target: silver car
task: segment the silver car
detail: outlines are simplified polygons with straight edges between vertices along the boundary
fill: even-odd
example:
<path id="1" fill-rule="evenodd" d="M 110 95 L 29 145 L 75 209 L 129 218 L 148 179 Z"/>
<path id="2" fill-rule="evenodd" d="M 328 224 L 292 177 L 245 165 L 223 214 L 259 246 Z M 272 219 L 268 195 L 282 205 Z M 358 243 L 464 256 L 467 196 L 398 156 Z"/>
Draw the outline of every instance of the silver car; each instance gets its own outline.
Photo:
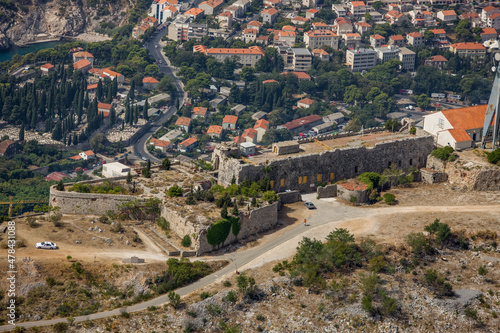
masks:
<path id="1" fill-rule="evenodd" d="M 57 249 L 57 247 L 56 243 L 50 242 L 47 241 L 47 242 L 36 243 L 36 248 L 39 249 Z"/>

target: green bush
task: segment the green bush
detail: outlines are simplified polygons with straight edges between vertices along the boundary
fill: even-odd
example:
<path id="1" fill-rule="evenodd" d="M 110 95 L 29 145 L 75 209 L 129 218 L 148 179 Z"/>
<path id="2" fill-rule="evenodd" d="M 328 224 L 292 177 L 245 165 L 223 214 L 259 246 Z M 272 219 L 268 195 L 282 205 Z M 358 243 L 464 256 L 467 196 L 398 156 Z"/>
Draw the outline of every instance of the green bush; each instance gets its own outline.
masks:
<path id="1" fill-rule="evenodd" d="M 429 242 L 428 238 L 422 233 L 410 233 L 406 238 L 406 242 L 411 248 L 411 250 L 415 257 L 421 257 L 427 254 L 432 254 L 434 250 L 430 245 Z"/>
<path id="2" fill-rule="evenodd" d="M 456 156 L 453 154 L 454 150 L 452 147 L 448 146 L 440 148 L 438 148 L 432 151 L 431 154 L 433 156 L 444 161 L 448 160 L 452 161 L 456 159 Z"/>
<path id="3" fill-rule="evenodd" d="M 361 174 L 358 178 L 360 181 L 367 185 L 367 190 L 375 189 L 379 187 L 382 177 L 380 174 L 373 172 L 366 172 Z"/>
<path id="4" fill-rule="evenodd" d="M 444 277 L 434 269 L 429 269 L 425 274 L 424 279 L 425 283 L 434 291 L 437 296 L 449 296 L 453 294 L 452 291 L 453 287 L 450 283 L 446 282 Z"/>
<path id="5" fill-rule="evenodd" d="M 396 199 L 395 195 L 394 195 L 390 193 L 385 193 L 383 196 L 384 202 L 389 205 L 393 205 L 396 204 Z"/>
<path id="6" fill-rule="evenodd" d="M 424 230 L 428 232 L 432 235 L 434 236 L 436 245 L 440 246 L 445 242 L 451 237 L 451 231 L 449 227 L 446 223 L 441 223 L 439 219 L 435 219 L 435 220 L 432 224 L 425 226 Z"/>
<path id="7" fill-rule="evenodd" d="M 235 303 L 238 299 L 236 292 L 234 290 L 230 290 L 232 291 L 229 291 L 226 297 L 226 299 L 228 302 Z"/>
<path id="8" fill-rule="evenodd" d="M 498 165 L 500 161 L 500 148 L 498 148 L 493 151 L 488 153 L 487 154 L 487 159 L 489 163 L 496 164 Z"/>
<path id="9" fill-rule="evenodd" d="M 169 223 L 165 218 L 161 217 L 160 217 L 157 222 L 158 226 L 163 230 L 166 231 L 170 229 Z"/>
<path id="10" fill-rule="evenodd" d="M 167 194 L 170 197 L 178 197 L 182 196 L 183 190 L 177 185 L 173 185 L 168 189 Z"/>
<path id="11" fill-rule="evenodd" d="M 175 293 L 174 291 L 170 291 L 168 294 L 169 301 L 169 305 L 173 307 L 175 309 L 179 308 L 181 304 L 181 300 L 180 295 Z"/>
<path id="12" fill-rule="evenodd" d="M 182 246 L 185 247 L 190 247 L 192 243 L 191 238 L 189 235 L 185 235 L 182 240 L 181 243 Z"/>
<path id="13" fill-rule="evenodd" d="M 232 223 L 226 219 L 222 219 L 213 224 L 207 231 L 206 237 L 209 244 L 213 246 L 218 246 L 224 242 L 227 238 L 229 234 L 231 227 Z"/>

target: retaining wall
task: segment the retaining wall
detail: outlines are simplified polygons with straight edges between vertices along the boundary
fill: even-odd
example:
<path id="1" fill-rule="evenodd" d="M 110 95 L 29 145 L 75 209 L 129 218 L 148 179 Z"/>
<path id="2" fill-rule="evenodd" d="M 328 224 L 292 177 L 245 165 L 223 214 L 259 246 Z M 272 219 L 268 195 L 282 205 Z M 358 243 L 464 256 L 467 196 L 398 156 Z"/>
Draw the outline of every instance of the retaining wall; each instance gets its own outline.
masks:
<path id="1" fill-rule="evenodd" d="M 318 187 L 317 190 L 317 194 L 318 198 L 325 198 L 336 197 L 337 195 L 337 185 L 335 184 L 331 184 L 323 187 Z"/>
<path id="2" fill-rule="evenodd" d="M 283 192 L 277 193 L 280 199 L 280 203 L 283 204 L 288 204 L 297 202 L 302 201 L 302 197 L 300 193 L 297 191 L 291 191 L 287 192 Z"/>

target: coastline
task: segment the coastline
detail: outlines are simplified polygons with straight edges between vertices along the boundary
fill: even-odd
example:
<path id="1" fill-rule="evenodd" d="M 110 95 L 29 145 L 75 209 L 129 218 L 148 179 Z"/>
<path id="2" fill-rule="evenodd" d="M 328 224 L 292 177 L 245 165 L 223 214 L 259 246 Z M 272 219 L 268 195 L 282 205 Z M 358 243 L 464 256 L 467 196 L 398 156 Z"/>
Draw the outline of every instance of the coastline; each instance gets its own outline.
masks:
<path id="1" fill-rule="evenodd" d="M 104 41 L 111 40 L 112 40 L 112 38 L 108 36 L 103 35 L 94 33 L 82 33 L 75 36 L 63 36 L 62 38 L 70 40 L 69 39 L 82 41 L 87 43 Z"/>

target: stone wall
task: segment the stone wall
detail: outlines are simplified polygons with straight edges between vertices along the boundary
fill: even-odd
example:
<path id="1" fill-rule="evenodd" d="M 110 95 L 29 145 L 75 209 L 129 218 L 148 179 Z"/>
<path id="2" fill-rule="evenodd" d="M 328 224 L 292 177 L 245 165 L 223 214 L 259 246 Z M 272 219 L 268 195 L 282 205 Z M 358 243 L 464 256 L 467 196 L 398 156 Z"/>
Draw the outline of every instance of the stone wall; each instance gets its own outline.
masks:
<path id="1" fill-rule="evenodd" d="M 128 195 L 122 195 L 90 193 L 84 193 L 61 191 L 56 190 L 55 185 L 50 188 L 50 197 L 49 205 L 54 207 L 56 206 L 61 207 L 60 212 L 64 214 L 100 215 L 106 214 L 107 210 L 112 210 L 116 212 L 119 210 L 118 206 L 126 202 L 140 199 L 138 200 L 144 201 L 140 197 Z"/>
<path id="2" fill-rule="evenodd" d="M 367 190 L 363 190 L 349 189 L 342 186 L 338 186 L 337 189 L 337 196 L 342 199 L 351 203 L 352 197 L 355 197 L 356 199 L 355 203 L 367 203 L 369 200 L 368 194 Z"/>
<path id="3" fill-rule="evenodd" d="M 278 226 L 278 211 L 279 201 L 272 204 L 246 212 L 240 213 L 240 233 L 236 236 L 230 231 L 229 235 L 224 243 L 224 246 L 230 244 L 242 239 L 245 239 L 276 227 Z M 197 254 L 198 255 L 212 251 L 213 247 L 208 242 L 206 236 L 207 229 L 204 229 L 198 236 L 196 240 L 197 242 L 196 246 Z"/>
<path id="4" fill-rule="evenodd" d="M 283 192 L 277 193 L 280 199 L 280 203 L 283 204 L 288 204 L 297 202 L 302 201 L 302 197 L 300 193 L 297 191 L 291 191 L 287 192 Z"/>
<path id="5" fill-rule="evenodd" d="M 325 198 L 336 197 L 337 195 L 337 185 L 335 184 L 331 184 L 323 187 L 317 187 L 317 194 L 318 198 Z"/>
<path id="6" fill-rule="evenodd" d="M 286 189 L 297 190 L 304 192 L 316 191 L 318 175 L 320 175 L 322 182 L 334 182 L 338 180 L 354 178 L 365 172 L 382 172 L 393 164 L 400 169 L 407 170 L 411 168 L 420 168 L 426 165 L 427 157 L 434 148 L 433 137 L 429 136 L 407 138 L 389 142 L 377 143 L 373 148 L 361 147 L 336 149 L 322 152 L 318 154 L 303 154 L 274 160 L 269 163 L 268 176 L 274 183 L 273 191 L 280 192 Z M 226 158 L 223 164 L 219 164 L 218 183 L 228 187 L 234 175 L 237 184 L 247 178 L 253 181 L 259 181 L 264 176 L 264 165 L 242 164 L 241 160 Z M 298 183 L 301 176 L 302 184 Z"/>
<path id="7" fill-rule="evenodd" d="M 420 168 L 421 181 L 424 183 L 430 184 L 446 182 L 448 178 L 447 174 L 443 172 L 435 170 L 424 168 Z"/>

